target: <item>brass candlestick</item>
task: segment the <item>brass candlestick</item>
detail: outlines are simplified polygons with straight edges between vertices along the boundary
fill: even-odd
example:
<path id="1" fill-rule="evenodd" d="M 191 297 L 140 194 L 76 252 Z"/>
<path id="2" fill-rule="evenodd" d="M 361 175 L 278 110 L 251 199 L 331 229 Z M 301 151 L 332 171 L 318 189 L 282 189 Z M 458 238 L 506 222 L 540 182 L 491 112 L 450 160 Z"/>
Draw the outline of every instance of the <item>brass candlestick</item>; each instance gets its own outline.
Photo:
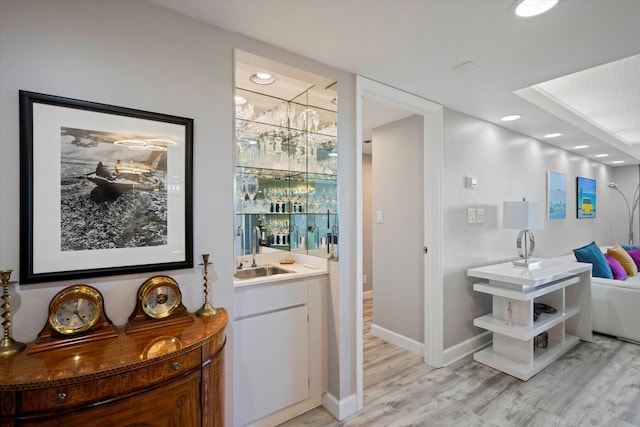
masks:
<path id="1" fill-rule="evenodd" d="M 3 292 L 2 297 L 3 303 L 0 307 L 4 310 L 2 316 L 4 319 L 2 325 L 4 329 L 4 336 L 0 343 L 0 357 L 7 357 L 18 353 L 26 348 L 25 344 L 14 340 L 10 335 L 11 321 L 11 314 L 9 301 L 11 297 L 8 291 L 9 281 L 12 271 L 13 270 L 0 270 L 0 278 L 2 282 Z"/>
<path id="2" fill-rule="evenodd" d="M 216 309 L 209 304 L 208 299 L 209 288 L 208 281 L 208 266 L 212 264 L 209 260 L 209 254 L 203 254 L 203 263 L 199 265 L 204 265 L 204 289 L 205 301 L 203 305 L 196 313 L 197 316 L 206 317 L 212 316 L 216 314 Z"/>

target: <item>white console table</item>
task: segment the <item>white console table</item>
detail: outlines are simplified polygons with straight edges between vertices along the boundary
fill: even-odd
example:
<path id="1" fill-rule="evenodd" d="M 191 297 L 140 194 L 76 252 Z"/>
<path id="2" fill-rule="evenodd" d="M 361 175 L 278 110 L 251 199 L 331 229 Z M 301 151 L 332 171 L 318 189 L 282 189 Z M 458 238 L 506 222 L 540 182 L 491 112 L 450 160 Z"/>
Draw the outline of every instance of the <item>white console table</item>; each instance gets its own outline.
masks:
<path id="1" fill-rule="evenodd" d="M 591 303 L 590 283 L 591 279 L 591 264 L 543 260 L 540 268 L 532 270 L 506 263 L 470 269 L 467 272 L 468 276 L 486 279 L 488 282 L 474 283 L 473 290 L 493 295 L 492 313 L 474 319 L 474 325 L 493 332 L 493 345 L 474 354 L 474 360 L 526 381 L 576 345 L 580 340 L 592 342 Z M 534 321 L 534 303 L 544 303 L 558 310 L 555 314 L 541 313 L 538 319 Z M 548 348 L 534 348 L 534 338 L 544 332 L 548 332 Z M 509 305 L 512 313 L 509 317 Z"/>

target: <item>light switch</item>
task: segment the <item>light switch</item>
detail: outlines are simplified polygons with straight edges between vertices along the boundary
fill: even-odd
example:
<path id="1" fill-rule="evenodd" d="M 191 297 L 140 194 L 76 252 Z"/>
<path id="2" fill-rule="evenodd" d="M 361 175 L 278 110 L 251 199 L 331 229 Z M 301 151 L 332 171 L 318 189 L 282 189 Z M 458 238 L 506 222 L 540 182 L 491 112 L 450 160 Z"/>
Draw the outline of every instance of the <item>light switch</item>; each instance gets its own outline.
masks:
<path id="1" fill-rule="evenodd" d="M 376 222 L 379 223 L 383 223 L 383 214 L 381 210 L 377 210 L 379 211 L 376 211 Z"/>
<path id="2" fill-rule="evenodd" d="M 468 208 L 467 215 L 467 223 L 470 224 L 475 224 L 477 220 L 477 213 L 475 208 Z"/>
<path id="3" fill-rule="evenodd" d="M 485 213 L 483 208 L 477 208 L 476 211 L 476 223 L 481 224 L 483 224 L 485 219 Z"/>
<path id="4" fill-rule="evenodd" d="M 474 190 L 476 189 L 478 185 L 478 181 L 476 177 L 472 176 L 466 176 L 465 179 L 465 185 L 467 189 L 471 189 Z"/>

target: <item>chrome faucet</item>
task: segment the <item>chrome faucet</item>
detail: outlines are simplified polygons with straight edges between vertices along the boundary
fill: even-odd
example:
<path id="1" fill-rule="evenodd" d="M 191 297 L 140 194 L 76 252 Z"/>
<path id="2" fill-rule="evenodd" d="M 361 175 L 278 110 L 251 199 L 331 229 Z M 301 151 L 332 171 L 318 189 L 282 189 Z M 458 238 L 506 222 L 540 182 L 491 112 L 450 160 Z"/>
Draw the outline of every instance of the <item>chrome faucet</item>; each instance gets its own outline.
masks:
<path id="1" fill-rule="evenodd" d="M 251 267 L 257 267 L 256 260 L 255 261 L 256 253 L 259 253 L 259 249 L 261 236 L 261 231 L 260 227 L 256 226 L 255 226 L 252 233 L 252 262 Z M 254 237 L 255 239 L 255 244 L 254 241 Z"/>

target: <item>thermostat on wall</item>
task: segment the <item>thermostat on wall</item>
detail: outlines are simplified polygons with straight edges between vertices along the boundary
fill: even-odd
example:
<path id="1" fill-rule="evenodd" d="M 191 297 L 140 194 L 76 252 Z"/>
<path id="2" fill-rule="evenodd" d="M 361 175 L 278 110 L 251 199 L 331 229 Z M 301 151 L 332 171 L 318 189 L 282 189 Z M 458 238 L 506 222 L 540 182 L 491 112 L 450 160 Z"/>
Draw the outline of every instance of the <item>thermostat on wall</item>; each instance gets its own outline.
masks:
<path id="1" fill-rule="evenodd" d="M 470 176 L 466 176 L 465 179 L 465 185 L 467 189 L 476 189 L 478 184 L 477 179 L 476 177 Z"/>

